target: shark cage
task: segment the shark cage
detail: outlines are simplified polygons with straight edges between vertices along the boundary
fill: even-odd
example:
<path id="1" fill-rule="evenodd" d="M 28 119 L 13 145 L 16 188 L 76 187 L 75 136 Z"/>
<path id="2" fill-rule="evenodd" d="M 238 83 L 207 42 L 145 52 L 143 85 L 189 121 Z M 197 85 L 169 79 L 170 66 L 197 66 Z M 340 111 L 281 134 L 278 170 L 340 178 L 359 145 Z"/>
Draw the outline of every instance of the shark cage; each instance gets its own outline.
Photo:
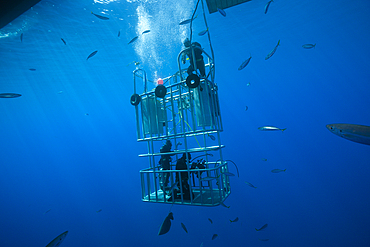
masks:
<path id="1" fill-rule="evenodd" d="M 228 167 L 228 162 L 223 159 L 220 134 L 223 130 L 218 97 L 218 89 L 214 81 L 214 63 L 210 56 L 200 47 L 192 46 L 181 51 L 177 59 L 179 70 L 173 75 L 163 79 L 159 79 L 156 87 L 149 91 L 147 75 L 144 70 L 138 68 L 133 72 L 134 78 L 134 93 L 131 97 L 130 102 L 135 107 L 136 121 L 137 141 L 147 143 L 147 153 L 138 155 L 148 159 L 149 167 L 140 171 L 141 185 L 141 201 L 148 202 L 203 206 L 219 206 L 230 195 L 231 191 Z M 206 56 L 206 63 L 203 61 L 203 75 L 197 74 L 197 68 L 199 60 L 195 60 L 198 49 Z M 192 73 L 181 67 L 187 60 L 181 62 L 184 55 L 190 53 L 194 56 L 188 56 L 194 61 L 189 63 L 194 67 L 195 73 Z M 144 92 L 139 95 L 136 91 L 138 82 L 142 83 Z"/>

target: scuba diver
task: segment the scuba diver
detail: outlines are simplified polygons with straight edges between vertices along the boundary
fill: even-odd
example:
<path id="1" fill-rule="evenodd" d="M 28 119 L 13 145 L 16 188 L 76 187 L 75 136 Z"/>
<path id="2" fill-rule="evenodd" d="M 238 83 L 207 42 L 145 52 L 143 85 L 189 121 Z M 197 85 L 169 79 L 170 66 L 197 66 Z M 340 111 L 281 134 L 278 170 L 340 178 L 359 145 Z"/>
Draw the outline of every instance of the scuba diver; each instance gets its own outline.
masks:
<path id="1" fill-rule="evenodd" d="M 187 70 L 188 75 L 189 75 L 193 74 L 194 68 L 194 63 L 193 54 L 192 50 L 194 50 L 195 59 L 196 63 L 196 67 L 195 68 L 199 70 L 201 76 L 204 77 L 206 76 L 205 71 L 205 67 L 204 60 L 202 54 L 202 49 L 201 45 L 197 42 L 193 42 L 192 44 L 188 38 L 186 38 L 183 43 L 186 48 L 194 47 L 192 48 L 194 49 L 189 49 L 185 51 L 182 55 L 182 63 L 185 64 L 186 60 L 186 55 L 189 59 L 190 63 L 190 65 Z"/>
<path id="2" fill-rule="evenodd" d="M 189 200 L 191 199 L 190 194 L 190 187 L 188 181 L 189 180 L 187 162 L 188 160 L 190 163 L 191 158 L 191 154 L 189 153 L 184 153 L 182 157 L 181 158 L 177 160 L 176 166 L 176 170 L 187 170 L 183 172 L 176 172 L 176 182 L 179 187 L 180 185 L 180 179 L 181 181 L 181 190 L 173 189 L 174 196 L 174 199 L 181 199 L 181 191 L 182 191 L 183 200 Z M 168 200 L 168 201 L 172 201 L 173 200 L 172 195 Z M 194 195 L 193 193 L 193 197 L 194 199 Z"/>
<path id="3" fill-rule="evenodd" d="M 174 154 L 162 154 L 159 163 L 162 167 L 161 170 L 171 170 L 171 166 L 170 164 L 172 160 L 171 156 Z M 160 183 L 162 191 L 164 191 L 169 181 L 169 172 L 163 172 L 165 173 L 161 173 L 161 179 Z M 165 144 L 161 147 L 160 152 L 161 153 L 165 153 L 172 152 L 171 150 L 172 144 L 170 140 L 167 140 Z"/>

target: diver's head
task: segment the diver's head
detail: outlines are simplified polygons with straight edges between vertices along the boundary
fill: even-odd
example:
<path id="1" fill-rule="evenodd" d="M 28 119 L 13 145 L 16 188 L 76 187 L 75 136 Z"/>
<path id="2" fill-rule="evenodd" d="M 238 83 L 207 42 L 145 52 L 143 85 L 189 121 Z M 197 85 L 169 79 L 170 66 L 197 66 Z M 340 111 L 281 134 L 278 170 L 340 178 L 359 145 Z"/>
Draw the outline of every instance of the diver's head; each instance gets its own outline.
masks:
<path id="1" fill-rule="evenodd" d="M 184 43 L 184 46 L 187 47 L 187 48 L 191 46 L 191 42 L 190 42 L 189 38 L 186 38 L 183 43 Z"/>
<path id="2" fill-rule="evenodd" d="M 191 159 L 191 154 L 189 153 L 183 153 L 182 159 L 183 158 L 185 161 L 186 159 L 190 161 Z"/>
<path id="3" fill-rule="evenodd" d="M 172 145 L 171 141 L 170 140 L 166 140 L 166 141 L 165 145 L 171 147 Z"/>

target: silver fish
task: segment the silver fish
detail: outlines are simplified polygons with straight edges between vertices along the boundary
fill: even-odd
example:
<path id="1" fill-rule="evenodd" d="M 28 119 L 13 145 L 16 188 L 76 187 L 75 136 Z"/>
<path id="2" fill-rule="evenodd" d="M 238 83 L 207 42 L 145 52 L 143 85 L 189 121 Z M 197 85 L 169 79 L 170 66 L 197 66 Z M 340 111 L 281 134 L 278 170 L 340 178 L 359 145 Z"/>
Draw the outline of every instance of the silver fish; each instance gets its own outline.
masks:
<path id="1" fill-rule="evenodd" d="M 22 96 L 21 94 L 13 93 L 0 93 L 0 98 L 16 98 Z"/>
<path id="2" fill-rule="evenodd" d="M 95 56 L 98 51 L 95 51 L 93 52 L 88 56 L 86 60 L 87 60 L 92 57 Z"/>
<path id="3" fill-rule="evenodd" d="M 285 172 L 286 170 L 287 169 L 281 170 L 283 169 L 275 169 L 271 170 L 272 173 L 276 173 Z"/>
<path id="4" fill-rule="evenodd" d="M 218 237 L 218 234 L 213 234 L 212 239 L 213 240 Z"/>
<path id="5" fill-rule="evenodd" d="M 137 40 L 138 38 L 138 36 L 134 37 L 128 44 L 130 44 Z"/>
<path id="6" fill-rule="evenodd" d="M 226 13 L 223 9 L 217 8 L 218 12 L 223 16 L 226 17 Z"/>
<path id="7" fill-rule="evenodd" d="M 229 220 L 230 222 L 231 223 L 236 222 L 240 219 L 237 217 L 233 220 Z"/>
<path id="8" fill-rule="evenodd" d="M 263 225 L 260 229 L 259 227 L 259 229 L 255 228 L 256 231 L 260 231 L 265 229 L 266 227 L 267 229 L 268 224 Z"/>
<path id="9" fill-rule="evenodd" d="M 62 42 L 66 45 L 66 41 L 62 38 L 61 37 Z"/>
<path id="10" fill-rule="evenodd" d="M 223 172 L 225 173 L 221 173 L 224 174 L 226 176 L 234 176 L 236 175 L 230 172 Z"/>
<path id="11" fill-rule="evenodd" d="M 251 55 L 247 60 L 246 60 L 239 66 L 238 70 L 241 70 L 246 67 L 249 63 L 252 57 Z"/>
<path id="12" fill-rule="evenodd" d="M 188 24 L 194 20 L 195 20 L 197 16 L 196 16 L 192 19 L 188 19 L 183 21 L 179 23 L 179 25 L 183 25 Z"/>
<path id="13" fill-rule="evenodd" d="M 46 247 L 58 247 L 62 242 L 64 240 L 68 233 L 68 231 L 65 231 L 65 232 L 61 234 L 51 241 Z"/>
<path id="14" fill-rule="evenodd" d="M 210 181 L 218 178 L 214 177 L 204 177 L 206 178 L 201 178 L 200 181 Z"/>
<path id="15" fill-rule="evenodd" d="M 302 45 L 303 48 L 308 49 L 315 48 L 316 44 L 306 44 Z"/>
<path id="16" fill-rule="evenodd" d="M 268 239 L 259 239 L 260 241 L 264 241 L 265 242 L 270 240 Z"/>
<path id="17" fill-rule="evenodd" d="M 370 145 L 370 126 L 351 124 L 329 124 L 325 126 L 327 127 L 327 129 L 334 134 L 351 141 L 363 144 Z"/>
<path id="18" fill-rule="evenodd" d="M 151 32 L 149 31 L 151 30 L 146 30 L 141 33 L 143 34 Z"/>
<path id="19" fill-rule="evenodd" d="M 280 41 L 280 39 L 277 44 L 273 50 L 265 57 L 265 60 L 269 59 L 273 54 L 274 56 L 275 51 L 276 52 L 278 45 L 279 47 Z"/>
<path id="20" fill-rule="evenodd" d="M 208 220 L 209 220 L 212 225 L 213 223 L 213 222 L 209 217 Z"/>
<path id="21" fill-rule="evenodd" d="M 208 27 L 207 29 L 202 31 L 198 33 L 199 36 L 203 36 L 204 35 L 208 32 Z"/>
<path id="22" fill-rule="evenodd" d="M 170 230 L 171 224 L 171 220 L 174 220 L 173 214 L 174 213 L 170 212 L 163 222 L 159 230 L 158 235 L 162 235 L 166 233 Z"/>
<path id="23" fill-rule="evenodd" d="M 182 222 L 181 225 L 185 232 L 188 233 L 188 232 L 184 224 Z"/>
<path id="24" fill-rule="evenodd" d="M 110 18 L 107 17 L 96 14 L 95 14 L 92 12 L 91 12 L 93 15 L 100 19 L 104 20 L 108 20 Z"/>
<path id="25" fill-rule="evenodd" d="M 286 130 L 286 128 L 282 129 L 279 128 L 274 126 L 264 126 L 257 128 L 262 131 L 274 131 L 278 130 L 282 131 L 282 132 Z"/>
<path id="26" fill-rule="evenodd" d="M 271 3 L 272 2 L 274 1 L 272 0 L 270 0 L 265 6 L 264 14 L 265 13 L 266 14 Z"/>
<path id="27" fill-rule="evenodd" d="M 21 43 L 23 40 L 23 33 L 21 33 L 20 37 Z"/>
<path id="28" fill-rule="evenodd" d="M 248 182 L 245 182 L 247 185 L 253 188 L 258 188 L 256 187 L 252 184 Z"/>
<path id="29" fill-rule="evenodd" d="M 216 140 L 215 136 L 208 134 L 208 136 L 209 136 L 211 140 L 215 141 Z"/>

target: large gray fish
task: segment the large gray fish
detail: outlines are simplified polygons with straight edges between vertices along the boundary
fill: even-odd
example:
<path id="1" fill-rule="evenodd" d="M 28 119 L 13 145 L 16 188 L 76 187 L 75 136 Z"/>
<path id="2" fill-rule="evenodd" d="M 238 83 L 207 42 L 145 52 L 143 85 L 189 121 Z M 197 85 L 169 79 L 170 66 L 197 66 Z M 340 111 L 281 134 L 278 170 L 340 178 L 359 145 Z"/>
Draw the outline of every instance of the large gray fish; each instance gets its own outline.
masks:
<path id="1" fill-rule="evenodd" d="M 269 59 L 273 54 L 274 56 L 275 51 L 276 52 L 278 45 L 279 47 L 280 41 L 280 39 L 277 44 L 273 50 L 265 57 L 265 60 Z"/>
<path id="2" fill-rule="evenodd" d="M 158 235 L 162 235 L 166 233 L 170 230 L 171 224 L 171 220 L 174 220 L 173 214 L 174 213 L 170 212 L 163 222 L 158 233 Z"/>
<path id="3" fill-rule="evenodd" d="M 328 124 L 326 126 L 328 130 L 337 135 L 351 141 L 363 144 L 370 145 L 370 126 L 351 124 Z"/>
<path id="4" fill-rule="evenodd" d="M 67 235 L 68 231 L 65 231 L 65 232 L 61 234 L 51 241 L 46 247 L 56 247 L 60 245 Z"/>

